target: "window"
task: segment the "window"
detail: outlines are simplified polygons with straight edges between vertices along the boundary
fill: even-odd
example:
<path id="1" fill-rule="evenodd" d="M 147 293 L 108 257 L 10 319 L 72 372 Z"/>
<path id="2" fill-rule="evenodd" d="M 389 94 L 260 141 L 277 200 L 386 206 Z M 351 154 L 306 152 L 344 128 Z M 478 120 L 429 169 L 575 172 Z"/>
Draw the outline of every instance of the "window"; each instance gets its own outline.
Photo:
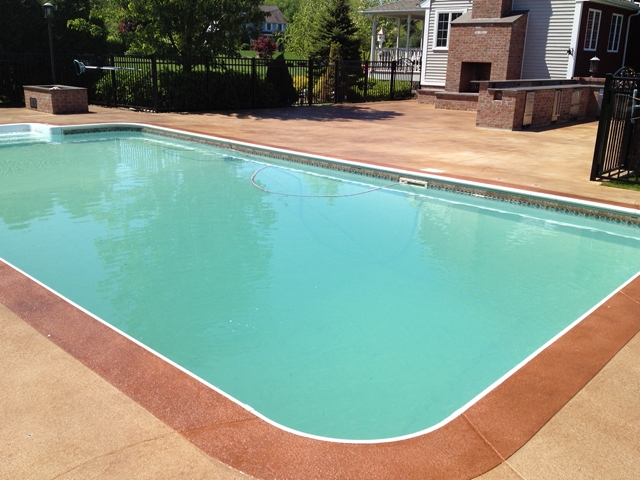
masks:
<path id="1" fill-rule="evenodd" d="M 597 47 L 597 44 L 599 31 L 601 16 L 601 11 L 599 10 L 589 9 L 586 27 L 584 47 L 584 50 L 595 51 Z"/>
<path id="2" fill-rule="evenodd" d="M 613 14 L 611 24 L 609 35 L 608 45 L 607 50 L 609 52 L 618 52 L 619 46 L 621 36 L 623 17 L 623 15 L 619 14 Z"/>
<path id="3" fill-rule="evenodd" d="M 437 15 L 437 23 L 435 43 L 434 48 L 438 48 L 443 49 L 448 48 L 448 42 L 450 27 L 450 22 L 461 16 L 463 12 L 439 12 Z"/>

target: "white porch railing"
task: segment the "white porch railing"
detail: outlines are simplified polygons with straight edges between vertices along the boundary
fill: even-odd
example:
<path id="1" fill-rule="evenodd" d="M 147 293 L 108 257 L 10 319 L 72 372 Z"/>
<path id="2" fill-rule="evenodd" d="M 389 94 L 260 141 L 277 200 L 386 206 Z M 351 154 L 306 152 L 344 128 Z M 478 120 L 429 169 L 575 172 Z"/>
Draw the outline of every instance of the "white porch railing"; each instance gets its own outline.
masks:
<path id="1" fill-rule="evenodd" d="M 422 48 L 411 48 L 407 49 L 403 48 L 375 48 L 375 56 L 374 60 L 379 61 L 397 61 L 403 59 L 407 59 L 411 61 L 415 64 L 420 62 L 422 54 Z"/>

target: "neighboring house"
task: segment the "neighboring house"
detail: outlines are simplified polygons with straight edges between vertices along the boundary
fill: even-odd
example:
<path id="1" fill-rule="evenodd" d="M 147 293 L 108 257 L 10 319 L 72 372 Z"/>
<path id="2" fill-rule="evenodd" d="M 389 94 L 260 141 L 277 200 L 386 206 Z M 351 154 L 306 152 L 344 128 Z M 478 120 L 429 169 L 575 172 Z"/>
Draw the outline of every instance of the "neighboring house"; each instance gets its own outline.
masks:
<path id="1" fill-rule="evenodd" d="M 590 75 L 590 59 L 597 56 L 600 60 L 597 76 L 613 73 L 629 61 L 627 49 L 634 49 L 626 39 L 631 17 L 639 12 L 639 5 L 627 0 L 452 0 L 401 0 L 374 7 L 363 12 L 373 17 L 372 45 L 375 41 L 375 20 L 377 16 L 396 17 L 409 14 L 416 18 L 416 7 L 424 12 L 422 63 L 420 82 L 422 87 L 450 91 L 471 91 L 474 80 L 533 79 L 564 79 Z M 372 47 L 373 58 L 376 49 Z"/>
<path id="2" fill-rule="evenodd" d="M 267 5 L 262 5 L 258 8 L 265 14 L 265 20 L 260 29 L 261 35 L 270 36 L 277 32 L 285 32 L 287 22 L 284 16 L 277 6 Z"/>

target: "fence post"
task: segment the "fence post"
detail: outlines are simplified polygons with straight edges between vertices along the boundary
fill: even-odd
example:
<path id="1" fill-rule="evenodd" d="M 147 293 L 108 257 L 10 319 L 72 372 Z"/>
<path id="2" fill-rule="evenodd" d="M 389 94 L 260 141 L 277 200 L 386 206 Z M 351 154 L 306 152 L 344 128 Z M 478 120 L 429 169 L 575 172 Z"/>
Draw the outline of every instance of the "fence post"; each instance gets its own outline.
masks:
<path id="1" fill-rule="evenodd" d="M 117 82 L 116 77 L 115 70 L 111 70 L 111 79 L 113 95 L 112 97 L 113 103 L 113 107 L 117 107 Z M 110 56 L 110 60 L 111 66 L 115 66 L 115 57 L 112 53 Z M 99 63 L 100 59 L 98 56 L 98 61 Z"/>
<path id="2" fill-rule="evenodd" d="M 364 67 L 364 82 L 363 99 L 366 103 L 367 100 L 368 90 L 369 68 L 369 60 L 365 60 Z"/>
<path id="3" fill-rule="evenodd" d="M 314 61 L 311 57 L 308 61 L 308 78 L 307 95 L 308 105 L 312 107 L 313 101 L 313 84 L 314 86 L 313 78 Z"/>
<path id="4" fill-rule="evenodd" d="M 396 60 L 395 60 L 391 62 L 391 69 L 390 90 L 390 100 L 394 100 L 395 86 L 395 81 L 397 62 Z"/>
<path id="5" fill-rule="evenodd" d="M 151 54 L 152 74 L 152 83 L 153 109 L 156 114 L 158 111 L 158 84 L 157 65 L 157 61 L 156 54 Z"/>
<path id="6" fill-rule="evenodd" d="M 206 100 L 207 110 L 211 110 L 210 93 L 210 58 L 206 56 L 205 61 L 205 80 L 206 96 Z"/>
<path id="7" fill-rule="evenodd" d="M 257 73 L 257 67 L 256 62 L 257 62 L 255 57 L 251 57 L 251 89 L 252 93 L 251 98 L 251 108 L 255 108 L 255 104 Z"/>
<path id="8" fill-rule="evenodd" d="M 334 64 L 334 92 L 333 90 L 334 104 L 338 103 L 339 89 L 339 73 L 340 65 L 341 61 L 335 59 Z"/>

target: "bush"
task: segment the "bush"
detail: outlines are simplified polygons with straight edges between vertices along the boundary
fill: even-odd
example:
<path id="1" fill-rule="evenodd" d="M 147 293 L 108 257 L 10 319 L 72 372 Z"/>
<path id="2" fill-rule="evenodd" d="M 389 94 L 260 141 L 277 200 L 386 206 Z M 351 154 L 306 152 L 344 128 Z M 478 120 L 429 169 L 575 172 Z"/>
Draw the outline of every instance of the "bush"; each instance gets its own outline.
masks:
<path id="1" fill-rule="evenodd" d="M 300 92 L 308 87 L 308 80 L 307 76 L 299 75 L 293 78 L 293 85 L 297 92 Z"/>
<path id="2" fill-rule="evenodd" d="M 266 77 L 266 81 L 271 85 L 277 93 L 280 104 L 289 106 L 297 101 L 298 94 L 293 84 L 293 80 L 291 76 L 287 65 L 282 54 L 280 54 L 271 61 L 267 70 Z"/>
<path id="3" fill-rule="evenodd" d="M 262 36 L 257 39 L 251 42 L 251 49 L 257 52 L 258 58 L 271 58 L 273 54 L 278 48 L 275 42 L 271 38 L 264 36 Z"/>
<path id="4" fill-rule="evenodd" d="M 152 84 L 150 79 L 143 76 L 132 76 L 126 72 L 114 72 L 116 79 L 116 89 L 114 93 L 111 74 L 102 75 L 95 85 L 94 89 L 96 100 L 100 103 L 113 105 L 115 99 L 116 105 L 130 106 L 144 108 L 152 108 Z"/>
<path id="5" fill-rule="evenodd" d="M 158 72 L 158 111 L 194 111 L 236 109 L 246 109 L 254 107 L 272 107 L 281 105 L 280 95 L 273 85 L 265 80 L 258 78 L 253 92 L 251 75 L 233 70 L 209 71 L 193 70 L 189 72 L 168 69 Z M 117 84 L 117 104 L 142 108 L 153 108 L 153 96 L 151 79 L 144 76 L 130 76 L 126 78 L 119 78 Z M 96 101 L 105 104 L 113 104 L 113 89 L 110 75 L 104 75 L 95 86 Z M 115 74 L 126 75 L 122 71 Z"/>

